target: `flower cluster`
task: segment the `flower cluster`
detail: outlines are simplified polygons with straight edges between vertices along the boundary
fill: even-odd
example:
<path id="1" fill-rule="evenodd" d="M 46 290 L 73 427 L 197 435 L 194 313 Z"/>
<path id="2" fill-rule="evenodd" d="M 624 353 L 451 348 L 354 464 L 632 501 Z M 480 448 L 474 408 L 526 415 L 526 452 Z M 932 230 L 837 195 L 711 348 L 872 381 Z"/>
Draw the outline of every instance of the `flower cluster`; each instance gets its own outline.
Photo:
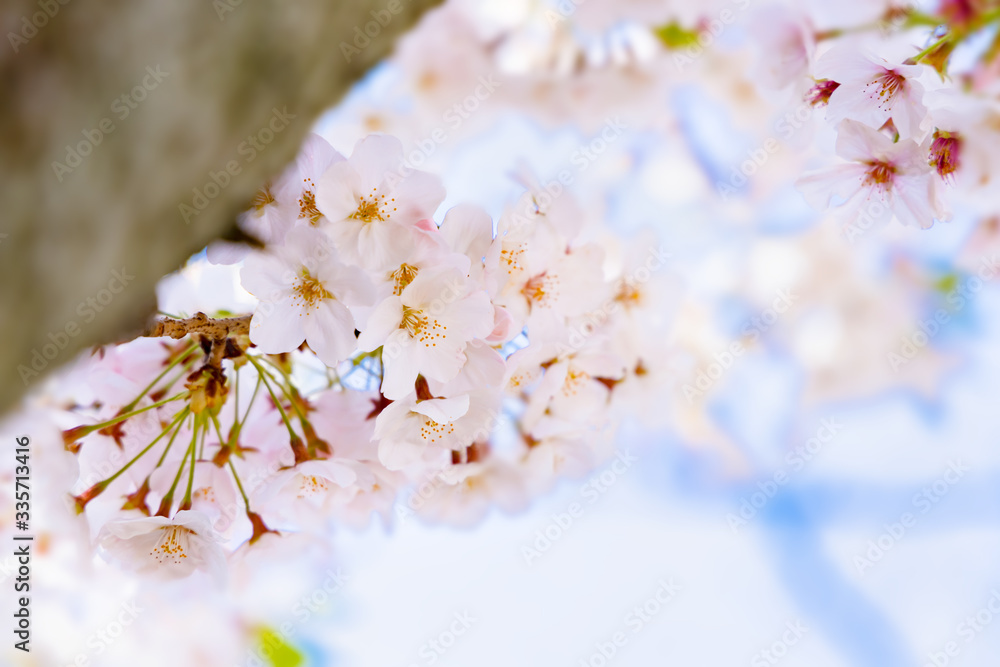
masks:
<path id="1" fill-rule="evenodd" d="M 586 475 L 632 446 L 651 469 L 660 455 L 642 451 L 645 443 L 668 441 L 693 450 L 667 456 L 685 478 L 724 494 L 800 446 L 811 416 L 884 399 L 936 405 L 981 352 L 970 332 L 984 330 L 1000 263 L 1000 221 L 994 175 L 1000 168 L 1000 13 L 994 0 L 795 2 L 791 0 L 655 0 L 513 3 L 502 0 L 449 0 L 424 16 L 381 65 L 320 123 L 324 138 L 310 134 L 297 160 L 254 196 L 238 220 L 243 242 L 217 241 L 157 287 L 160 318 L 143 338 L 98 349 L 50 377 L 3 437 L 32 436 L 38 599 L 62 630 L 38 649 L 45 664 L 80 662 L 75 652 L 141 585 L 143 616 L 100 658 L 108 664 L 154 663 L 255 664 L 257 645 L 273 646 L 288 613 L 340 589 L 342 553 L 330 529 L 418 521 L 472 525 L 491 510 L 518 511 L 562 478 Z M 300 642 L 330 661 L 345 653 L 337 634 L 321 625 Z M 513 196 L 503 175 L 523 158 L 550 180 L 539 183 L 520 169 Z M 447 202 L 442 181 L 432 171 L 490 208 Z M 647 224 L 669 236 L 670 258 L 657 238 L 621 234 Z M 12 495 L 0 530 L 14 534 Z M 644 429 L 617 428 L 631 414 L 644 418 Z M 228 587 L 205 587 L 204 575 L 229 578 Z M 149 575 L 184 579 L 163 586 L 143 580 Z M 95 547 L 111 565 L 92 563 Z"/>
<path id="2" fill-rule="evenodd" d="M 612 115 L 628 116 L 630 126 L 660 130 L 676 121 L 661 100 L 692 83 L 721 98 L 743 124 L 765 124 L 769 105 L 793 106 L 791 121 L 776 125 L 783 140 L 803 126 L 806 119 L 823 117 L 836 135 L 835 146 L 809 161 L 790 160 L 780 184 L 799 178 L 800 191 L 817 209 L 835 208 L 849 240 L 893 219 L 922 230 L 952 218 L 956 194 L 984 211 L 995 211 L 993 174 L 1000 145 L 996 30 L 1000 24 L 1000 11 L 993 2 L 934 2 L 932 10 L 882 1 L 840 5 L 778 1 L 760 5 L 742 0 L 716 0 L 696 6 L 649 0 L 620 7 L 611 2 L 552 8 L 544 3 L 509 11 L 501 25 L 490 25 L 495 18 L 467 3 L 451 3 L 402 43 L 397 61 L 424 118 L 394 117 L 383 109 L 363 115 L 363 120 L 423 140 L 421 126 L 445 120 L 449 137 L 480 127 L 492 110 L 513 108 L 539 118 L 570 119 L 588 133 Z M 746 72 L 751 57 L 731 35 L 745 30 L 757 62 Z M 749 168 L 756 171 L 778 147 L 764 149 Z M 723 200 L 740 184 L 722 183 Z M 461 40 L 440 40 L 441 33 L 462 34 Z M 416 160 L 434 151 L 419 150 L 412 154 Z M 489 73 L 490 86 L 481 86 L 483 73 Z M 825 132 L 814 143 L 825 144 Z"/>
<path id="3" fill-rule="evenodd" d="M 922 242 L 910 232 L 949 219 L 955 222 L 940 234 L 962 234 L 969 214 L 982 220 L 962 250 L 973 266 L 996 241 L 997 193 L 992 176 L 1000 167 L 997 36 L 1000 16 L 995 2 L 936 0 L 927 3 L 710 0 L 696 5 L 667 0 L 629 2 L 535 3 L 495 11 L 490 3 L 449 2 L 403 39 L 379 95 L 360 99 L 337 113 L 336 126 L 352 132 L 368 127 L 387 128 L 404 139 L 411 165 L 433 159 L 440 145 L 469 141 L 496 119 L 519 113 L 544 126 L 579 128 L 582 150 L 565 159 L 580 166 L 578 192 L 586 208 L 604 206 L 611 176 L 625 201 L 644 183 L 655 183 L 653 200 L 666 211 L 661 223 L 678 232 L 671 241 L 696 264 L 712 268 L 710 293 L 684 294 L 669 332 L 677 392 L 661 398 L 655 410 L 690 442 L 713 442 L 744 466 L 738 447 L 705 408 L 723 396 L 730 379 L 719 361 L 735 338 L 751 356 L 782 344 L 806 371 L 808 390 L 798 398 L 805 403 L 916 383 L 929 394 L 948 365 L 933 347 L 899 365 L 885 360 L 926 307 L 907 293 L 916 284 L 935 284 L 940 268 L 906 256 L 908 244 Z M 727 250 L 733 228 L 804 228 L 815 220 L 801 205 L 803 195 L 834 223 L 780 240 L 762 240 L 738 259 Z M 664 140 L 654 154 L 632 143 L 626 160 L 614 145 L 592 165 L 589 140 L 604 149 L 600 125 L 618 114 L 631 130 Z M 778 321 L 755 324 L 752 316 L 768 311 L 777 289 L 792 288 L 800 302 Z M 729 285 L 747 311 L 748 323 L 731 331 L 718 301 L 733 298 Z M 887 267 L 853 247 L 856 240 L 891 218 L 903 223 L 870 235 L 872 251 Z M 685 244 L 685 223 L 715 237 L 694 248 Z M 805 253 L 818 266 L 806 269 L 794 258 Z M 622 206 L 615 224 L 641 207 Z M 875 320 L 857 323 L 862 311 Z"/>
<path id="4" fill-rule="evenodd" d="M 952 218 L 949 190 L 956 188 L 969 197 L 992 190 L 991 175 L 998 115 L 994 47 L 977 47 L 978 35 L 995 31 L 1000 15 L 990 3 L 942 3 L 934 14 L 890 7 L 873 23 L 819 30 L 816 19 L 805 12 L 790 10 L 772 14 L 760 37 L 775 40 L 773 45 L 760 44 L 766 53 L 764 70 L 772 74 L 764 80 L 773 87 L 803 90 L 806 103 L 825 110 L 826 121 L 835 129 L 838 164 L 807 173 L 797 183 L 808 201 L 819 209 L 834 205 L 844 220 L 849 241 L 871 227 L 895 219 L 905 225 L 925 229 Z M 950 59 L 957 49 L 963 56 L 961 64 L 953 67 Z"/>
<path id="5" fill-rule="evenodd" d="M 782 99 L 794 99 L 835 131 L 838 163 L 807 172 L 798 179 L 799 190 L 818 208 L 835 207 L 851 236 L 892 219 L 921 229 L 950 218 L 949 191 L 990 198 L 998 114 L 992 46 L 978 52 L 968 45 L 1000 20 L 988 3 L 941 3 L 934 14 L 880 5 L 832 17 L 815 7 L 717 2 L 697 10 L 639 2 L 625 18 L 611 4 L 580 6 L 578 13 L 539 8 L 487 30 L 474 9 L 452 2 L 401 44 L 397 64 L 412 85 L 418 111 L 394 119 L 386 110 L 364 122 L 419 137 L 425 121 L 445 120 L 449 130 L 433 129 L 408 154 L 392 135 L 369 135 L 345 158 L 320 136 L 310 135 L 296 163 L 258 193 L 239 225 L 256 244 L 211 244 L 197 289 L 176 277 L 163 283 L 161 309 L 195 315 L 160 322 L 154 336 L 109 349 L 89 362 L 88 393 L 75 410 L 89 422 L 66 431 L 65 441 L 81 463 L 74 504 L 89 517 L 101 547 L 156 571 L 222 570 L 226 552 L 243 543 L 273 542 L 276 533 L 323 529 L 332 523 L 365 524 L 373 513 L 402 520 L 413 514 L 461 523 L 476 521 L 491 505 L 516 510 L 561 474 L 581 474 L 610 455 L 612 430 L 623 408 L 663 416 L 657 390 L 677 368 L 664 342 L 669 336 L 688 357 L 695 376 L 719 357 L 713 338 L 687 324 L 668 330 L 655 274 L 668 257 L 656 241 L 625 248 L 589 223 L 588 210 L 561 188 L 524 179 L 525 192 L 496 219 L 474 205 L 458 205 L 434 219 L 446 195 L 439 178 L 417 168 L 440 142 L 462 135 L 502 104 L 592 129 L 620 111 L 638 128 L 658 128 L 657 96 L 715 67 L 722 34 L 743 10 L 758 59 L 746 80 Z M 701 402 L 713 384 L 707 375 L 700 385 L 685 383 L 678 426 L 683 433 L 706 432 Z M 737 76 L 711 83 L 747 116 L 763 107 Z M 569 160 L 583 173 L 607 146 L 606 136 Z M 757 167 L 776 150 L 772 141 L 751 154 Z M 785 167 L 800 176 L 803 161 L 789 158 Z M 701 317 L 696 304 L 686 303 L 685 318 Z M 750 345 L 764 329 L 751 326 L 746 341 Z M 965 50 L 961 69 L 950 62 Z M 442 41 L 442 31 L 463 39 Z"/>
<path id="6" fill-rule="evenodd" d="M 654 274 L 666 265 L 668 254 L 655 243 L 615 253 L 613 244 L 588 239 L 584 213 L 568 195 L 533 184 L 496 222 L 478 206 L 460 205 L 433 219 L 446 193 L 436 176 L 404 166 L 400 141 L 387 135 L 368 135 L 345 158 L 317 135 L 310 136 L 297 163 L 259 193 L 239 222 L 259 246 L 219 243 L 208 248 L 214 271 L 238 270 L 240 283 L 254 305 L 252 314 L 234 315 L 236 297 L 213 299 L 215 314 L 160 320 L 147 337 L 109 349 L 89 362 L 87 383 L 97 400 L 77 408 L 89 421 L 64 432 L 66 447 L 77 454 L 81 475 L 74 503 L 88 518 L 104 553 L 144 571 L 184 576 L 198 569 L 221 573 L 230 547 L 279 541 L 281 533 L 324 530 L 332 524 L 365 525 L 373 513 L 403 520 L 416 512 L 430 519 L 469 524 L 494 505 L 514 511 L 561 475 L 580 475 L 611 455 L 609 434 L 621 412 L 664 377 L 658 368 Z M 186 307 L 174 288 L 167 299 L 176 310 Z"/>

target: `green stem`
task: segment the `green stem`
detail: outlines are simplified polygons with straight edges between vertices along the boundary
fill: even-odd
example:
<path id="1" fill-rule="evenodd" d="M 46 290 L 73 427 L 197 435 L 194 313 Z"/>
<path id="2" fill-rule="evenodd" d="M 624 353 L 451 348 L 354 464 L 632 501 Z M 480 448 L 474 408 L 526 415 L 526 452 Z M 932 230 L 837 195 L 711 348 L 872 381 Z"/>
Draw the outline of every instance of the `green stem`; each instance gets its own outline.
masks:
<path id="1" fill-rule="evenodd" d="M 133 410 L 138 403 L 170 370 L 183 361 L 197 348 L 196 344 L 190 346 L 164 368 L 156 378 L 146 386 L 132 402 L 123 408 L 122 412 L 129 412 Z"/>
<path id="2" fill-rule="evenodd" d="M 184 470 L 185 464 L 190 455 L 191 461 L 191 466 L 193 470 L 195 455 L 195 446 L 197 438 L 199 419 L 195 415 L 193 432 L 191 442 L 178 468 L 178 471 L 168 492 L 162 499 L 161 504 L 160 511 L 166 511 L 168 515 L 171 506 L 174 494 L 180 478 Z"/>
<path id="3" fill-rule="evenodd" d="M 166 448 L 157 463 L 155 467 L 158 468 L 162 465 L 171 448 L 174 441 L 181 430 L 181 428 L 177 428 L 171 437 Z M 185 407 L 181 413 L 185 417 L 190 414 L 190 407 Z"/>
<path id="4" fill-rule="evenodd" d="M 268 371 L 268 375 L 279 387 L 292 406 L 300 420 L 307 420 L 306 416 L 302 411 L 297 402 L 294 398 L 290 389 L 290 381 L 287 375 L 275 364 L 269 360 L 264 359 L 271 365 L 282 375 L 283 381 L 281 381 Z"/>
<path id="5" fill-rule="evenodd" d="M 221 428 L 217 416 L 213 414 L 210 414 L 211 419 L 219 439 L 220 446 L 227 442 L 223 437 L 221 433 Z"/>
<path id="6" fill-rule="evenodd" d="M 261 379 L 258 377 L 257 383 L 249 401 L 247 410 L 242 419 L 238 419 L 238 413 L 235 414 L 234 419 L 234 431 L 232 439 L 233 442 L 237 442 L 242 431 L 242 429 L 248 419 L 251 410 L 262 383 Z"/>
<path id="7" fill-rule="evenodd" d="M 246 509 L 249 514 L 250 510 L 250 504 L 234 465 L 231 459 L 228 462 L 230 468 L 236 482 L 237 486 L 244 501 Z"/>
<path id="8" fill-rule="evenodd" d="M 258 372 L 258 376 L 271 396 L 274 403 L 279 412 L 291 438 L 295 439 L 298 437 L 294 430 L 286 413 L 276 395 L 272 389 L 265 376 L 266 372 L 256 360 L 251 356 L 247 355 L 248 360 L 254 365 Z"/>
<path id="9" fill-rule="evenodd" d="M 197 360 L 197 353 L 189 361 L 185 362 L 181 369 L 181 371 L 167 382 L 166 387 L 170 387 L 179 380 L 190 373 L 195 361 Z"/>
<path id="10" fill-rule="evenodd" d="M 911 58 L 914 63 L 919 63 L 923 58 L 950 41 L 956 36 L 949 32 Z"/>
<path id="11" fill-rule="evenodd" d="M 198 455 L 198 459 L 203 459 L 204 455 L 204 446 L 208 431 L 208 427 L 207 420 L 203 418 L 202 423 L 203 428 L 201 435 L 201 441 L 199 446 Z M 192 470 L 193 473 L 193 467 Z"/>
<path id="12" fill-rule="evenodd" d="M 239 368 L 236 368 L 233 376 L 234 394 L 234 413 L 233 422 L 234 426 L 238 424 L 239 420 Z"/>
<path id="13" fill-rule="evenodd" d="M 89 425 L 81 428 L 81 437 L 116 424 L 146 411 L 160 407 L 165 404 L 185 397 L 189 395 L 189 391 L 185 391 L 172 397 L 164 399 L 150 405 L 117 416 L 108 421 Z"/>
<path id="14" fill-rule="evenodd" d="M 187 408 L 184 408 L 167 427 L 142 450 L 119 470 L 111 476 L 99 483 L 105 487 L 109 485 L 126 471 L 141 458 L 165 435 L 172 430 L 183 418 L 186 414 Z"/>
<path id="15" fill-rule="evenodd" d="M 190 507 L 193 484 L 193 478 L 196 461 L 196 447 L 199 431 L 202 433 L 202 443 L 204 440 L 204 432 L 206 428 L 205 417 L 202 415 L 198 415 L 195 421 L 195 430 L 189 450 L 190 454 L 189 477 L 185 494 L 179 507 L 185 509 Z"/>
<path id="16" fill-rule="evenodd" d="M 190 507 L 193 487 L 193 480 L 196 462 L 196 458 L 194 457 L 194 453 L 192 450 L 192 458 L 189 470 L 189 477 L 186 492 L 182 504 L 183 507 Z M 207 431 L 207 426 L 202 432 L 202 448 L 204 444 L 204 435 Z"/>

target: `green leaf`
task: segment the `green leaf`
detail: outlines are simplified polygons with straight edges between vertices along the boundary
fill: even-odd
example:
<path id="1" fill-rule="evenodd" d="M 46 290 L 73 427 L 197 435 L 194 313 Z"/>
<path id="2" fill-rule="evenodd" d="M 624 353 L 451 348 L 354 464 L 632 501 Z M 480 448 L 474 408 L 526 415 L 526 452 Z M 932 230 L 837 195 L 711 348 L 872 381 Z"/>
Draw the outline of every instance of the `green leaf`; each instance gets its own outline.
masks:
<path id="1" fill-rule="evenodd" d="M 698 33 L 693 30 L 685 29 L 676 22 L 672 22 L 668 24 L 654 29 L 654 33 L 667 49 L 678 49 L 691 46 L 697 43 Z"/>
<path id="2" fill-rule="evenodd" d="M 305 657 L 301 652 L 284 640 L 281 635 L 268 628 L 264 627 L 257 630 L 257 636 L 259 644 L 259 653 L 268 663 L 272 667 L 298 667 L 305 663 Z"/>
<path id="3" fill-rule="evenodd" d="M 957 287 L 959 279 L 957 274 L 953 273 L 949 273 L 937 280 L 934 286 L 939 291 L 943 293 L 949 293 Z"/>

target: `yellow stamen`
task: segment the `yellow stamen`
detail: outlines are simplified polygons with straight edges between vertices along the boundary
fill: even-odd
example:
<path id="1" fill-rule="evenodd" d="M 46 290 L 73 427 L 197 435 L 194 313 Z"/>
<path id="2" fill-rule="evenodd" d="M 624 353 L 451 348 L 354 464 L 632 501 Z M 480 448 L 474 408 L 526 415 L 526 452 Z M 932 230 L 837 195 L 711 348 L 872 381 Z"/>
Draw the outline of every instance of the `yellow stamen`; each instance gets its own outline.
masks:
<path id="1" fill-rule="evenodd" d="M 160 539 L 150 553 L 159 563 L 171 562 L 177 564 L 188 558 L 185 548 L 189 535 L 194 535 L 194 531 L 182 526 L 165 526 L 160 529 L 162 533 Z"/>
<path id="2" fill-rule="evenodd" d="M 399 328 L 408 332 L 410 336 L 428 348 L 437 346 L 437 340 L 443 340 L 447 334 L 447 326 L 440 323 L 436 318 L 432 319 L 419 310 L 404 306 L 402 319 Z"/>
<path id="3" fill-rule="evenodd" d="M 322 214 L 317 207 L 314 193 L 315 185 L 311 178 L 302 179 L 306 184 L 302 194 L 298 201 L 300 209 L 300 217 L 309 220 L 311 225 L 316 225 L 322 216 Z"/>
<path id="4" fill-rule="evenodd" d="M 333 299 L 333 296 L 318 279 L 309 274 L 307 270 L 303 268 L 297 283 L 293 288 L 295 295 L 293 298 L 293 304 L 298 306 L 305 310 L 308 315 L 309 309 L 318 308 L 320 303 L 323 299 Z"/>
<path id="5" fill-rule="evenodd" d="M 399 296 L 403 290 L 416 276 L 418 272 L 418 267 L 408 264 L 402 263 L 397 270 L 390 272 L 389 276 L 394 282 L 393 294 Z"/>
<path id="6" fill-rule="evenodd" d="M 359 200 L 358 209 L 348 217 L 367 223 L 375 221 L 386 221 L 390 219 L 392 212 L 396 211 L 396 207 L 392 207 L 390 212 L 389 207 L 395 200 L 391 197 L 387 203 L 385 195 L 378 195 L 377 188 L 372 188 L 372 193 L 369 195 L 361 195 Z"/>

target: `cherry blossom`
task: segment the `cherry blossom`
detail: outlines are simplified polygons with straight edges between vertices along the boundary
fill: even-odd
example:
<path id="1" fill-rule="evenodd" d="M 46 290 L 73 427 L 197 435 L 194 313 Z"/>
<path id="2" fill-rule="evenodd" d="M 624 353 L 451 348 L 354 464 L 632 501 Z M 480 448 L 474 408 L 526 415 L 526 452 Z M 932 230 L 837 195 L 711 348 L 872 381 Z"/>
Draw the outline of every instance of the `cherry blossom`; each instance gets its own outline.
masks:
<path id="1" fill-rule="evenodd" d="M 845 119 L 856 120 L 878 130 L 891 119 L 903 138 L 920 138 L 928 112 L 923 102 L 924 88 L 919 79 L 925 70 L 921 66 L 890 62 L 885 59 L 851 45 L 838 45 L 819 57 L 814 69 L 814 77 L 836 82 L 840 85 L 830 94 L 827 109 L 827 118 L 834 125 Z"/>
<path id="2" fill-rule="evenodd" d="M 576 352 L 546 365 L 544 373 L 537 387 L 531 395 L 523 420 L 526 429 L 532 431 L 544 415 L 580 425 L 600 425 L 605 421 L 610 397 L 609 384 L 621 379 L 625 373 L 624 363 L 618 357 L 593 350 Z"/>
<path id="3" fill-rule="evenodd" d="M 793 8 L 770 5 L 752 14 L 750 27 L 756 42 L 761 45 L 756 76 L 764 86 L 776 89 L 780 89 L 796 83 L 801 84 L 804 76 L 808 73 L 815 49 L 814 33 L 806 16 Z"/>
<path id="4" fill-rule="evenodd" d="M 150 573 L 162 578 L 173 578 L 186 577 L 196 570 L 202 570 L 218 578 L 224 575 L 225 558 L 217 536 L 208 519 L 203 513 L 192 511 L 179 511 L 172 519 L 160 516 L 132 519 L 121 519 L 107 522 L 97 540 L 110 558 L 120 560 L 141 573 Z"/>
<path id="5" fill-rule="evenodd" d="M 416 395 L 393 403 L 378 416 L 374 434 L 379 443 L 379 459 L 389 470 L 397 470 L 416 465 L 437 464 L 450 460 L 451 452 L 461 452 L 478 438 L 489 434 L 499 407 L 498 396 L 488 392 L 451 397 L 417 400 Z"/>
<path id="6" fill-rule="evenodd" d="M 1000 106 L 995 97 L 983 95 L 961 95 L 953 91 L 938 91 L 929 97 L 931 107 L 930 114 L 934 127 L 928 158 L 936 172 L 946 181 L 966 191 L 981 191 L 984 196 L 993 182 L 1000 140 L 996 131 L 991 131 L 1000 121 Z"/>
<path id="7" fill-rule="evenodd" d="M 291 221 L 297 221 L 314 226 L 322 225 L 323 219 L 322 214 L 318 209 L 316 200 L 319 181 L 331 166 L 344 161 L 344 157 L 338 152 L 321 136 L 311 133 L 306 139 L 294 165 L 288 168 L 274 187 L 276 199 L 279 205 L 286 209 L 284 218 Z M 272 235 L 271 242 L 281 240 Z"/>
<path id="8" fill-rule="evenodd" d="M 367 327 L 357 339 L 361 350 L 370 351 L 383 346 L 382 359 L 385 368 L 381 392 L 388 398 L 396 400 L 412 392 L 417 375 L 423 374 L 434 380 L 447 381 L 455 377 L 466 361 L 464 348 L 473 338 L 485 338 L 494 328 L 493 314 L 488 296 L 458 271 L 447 269 L 420 272 L 399 294 L 390 296 L 377 306 L 370 316 Z"/>
<path id="9" fill-rule="evenodd" d="M 330 508 L 335 504 L 345 502 L 341 498 L 345 495 L 349 498 L 359 491 L 353 487 L 358 478 L 354 463 L 346 460 L 329 459 L 303 462 L 278 472 L 261 488 L 255 499 L 268 515 L 285 525 L 298 526 L 322 526 L 331 516 Z"/>
<path id="10" fill-rule="evenodd" d="M 138 339 L 104 343 L 54 371 L 64 337 L 102 335 L 89 325 L 103 298 L 61 315 L 19 370 L 25 383 L 38 381 L 4 441 L 30 432 L 34 594 L 57 631 L 33 636 L 40 664 L 71 664 L 92 633 L 118 614 L 119 599 L 139 600 L 144 615 L 100 658 L 110 664 L 258 664 L 268 649 L 329 663 L 344 655 L 343 632 L 315 632 L 338 618 L 315 616 L 366 561 L 345 556 L 364 538 L 366 549 L 412 519 L 461 527 L 477 526 L 494 511 L 521 512 L 550 492 L 570 493 L 527 530 L 548 541 L 559 528 L 648 446 L 658 487 L 681 467 L 685 484 L 702 496 L 772 478 L 771 466 L 809 435 L 811 418 L 852 402 L 951 410 L 943 392 L 977 367 L 982 345 L 968 345 L 970 332 L 986 331 L 1000 248 L 996 179 L 1000 149 L 1000 59 L 996 58 L 998 12 L 986 2 L 897 3 L 885 0 L 756 4 L 745 0 L 544 3 L 458 0 L 428 13 L 336 108 L 321 116 L 295 157 L 270 147 L 250 169 L 269 168 L 267 179 L 225 191 L 244 200 L 233 227 L 156 287 L 157 304 L 131 317 Z M 867 451 L 864 429 L 855 429 L 838 455 L 814 459 L 811 475 L 850 464 L 849 451 Z M 0 532 L 13 533 L 14 499 L 0 496 Z M 795 304 L 779 313 L 771 306 L 778 291 L 795 292 Z M 717 197 L 725 180 L 739 196 Z M 160 201 L 160 188 L 133 192 Z M 10 465 L 0 479 L 15 487 Z"/>
<path id="11" fill-rule="evenodd" d="M 484 458 L 470 457 L 469 462 L 456 464 L 441 472 L 433 493 L 419 503 L 415 512 L 424 520 L 444 523 L 462 527 L 469 527 L 481 520 L 494 507 L 508 513 L 523 511 L 530 499 L 521 466 L 489 453 L 487 449 L 480 455 Z"/>
<path id="12" fill-rule="evenodd" d="M 238 217 L 239 229 L 251 238 L 268 245 L 281 243 L 288 232 L 298 224 L 319 225 L 323 219 L 316 206 L 317 183 L 322 175 L 332 164 L 346 160 L 322 137 L 312 133 L 307 136 L 298 157 L 274 182 L 263 185 L 253 197 L 251 208 Z M 208 246 L 207 258 L 215 264 L 236 264 L 249 254 L 250 246 L 244 243 L 225 241 L 216 241 Z"/>
<path id="13" fill-rule="evenodd" d="M 443 188 L 436 178 L 424 172 L 401 167 L 403 151 L 398 139 L 389 136 L 373 135 L 359 141 L 348 160 L 334 163 L 321 177 L 316 194 L 317 209 L 330 221 L 329 231 L 338 250 L 349 260 L 371 269 L 382 270 L 398 266 L 408 251 L 409 227 L 424 219 L 430 218 L 445 196 Z"/>
<path id="14" fill-rule="evenodd" d="M 845 215 L 851 222 L 861 218 L 869 224 L 888 221 L 894 214 L 903 224 L 923 228 L 931 227 L 935 220 L 947 220 L 949 216 L 941 199 L 935 174 L 928 164 L 926 149 L 909 139 L 902 139 L 896 143 L 877 131 L 856 121 L 845 120 L 838 127 L 837 154 L 848 162 L 804 175 L 797 184 L 808 200 L 816 207 L 829 206 L 834 197 L 842 198 Z"/>
<path id="15" fill-rule="evenodd" d="M 486 288 L 491 296 L 495 294 L 500 251 L 500 246 L 493 243 L 493 224 L 488 214 L 479 207 L 470 205 L 460 205 L 448 210 L 440 227 L 440 233 L 454 252 L 462 254 L 469 258 L 469 266 L 468 275 L 473 282 Z"/>
<path id="16" fill-rule="evenodd" d="M 804 200 L 844 221 L 847 240 L 895 217 L 903 224 L 872 232 L 872 238 L 911 241 L 936 221 L 950 220 L 950 199 L 992 215 L 997 128 L 996 66 L 956 48 L 993 18 L 978 6 L 947 3 L 925 15 L 883 3 L 753 7 L 738 40 L 721 36 L 730 15 L 750 7 L 721 1 L 702 6 L 642 1 L 581 6 L 567 15 L 544 7 L 447 4 L 407 35 L 375 84 L 308 135 L 297 158 L 258 189 L 237 221 L 237 241 L 215 242 L 206 251 L 213 267 L 198 258 L 160 285 L 159 308 L 173 325 L 188 327 L 177 343 L 149 338 L 107 347 L 69 370 L 69 387 L 48 388 L 70 461 L 72 509 L 109 558 L 143 567 L 142 550 L 174 577 L 217 568 L 219 552 L 240 563 L 286 551 L 290 532 L 311 539 L 337 526 L 365 527 L 378 515 L 388 524 L 411 492 L 432 480 L 433 491 L 413 514 L 466 526 L 496 507 L 515 512 L 563 476 L 582 477 L 613 455 L 617 427 L 635 416 L 723 453 L 733 470 L 747 462 L 708 407 L 727 398 L 728 377 L 690 394 L 685 381 L 738 344 L 751 356 L 767 352 L 799 364 L 808 401 L 857 394 L 865 382 L 889 389 L 901 381 L 876 362 L 895 343 L 884 332 L 859 329 L 856 351 L 845 348 L 846 302 L 784 256 L 761 261 L 759 247 L 786 241 L 753 239 L 759 206 L 781 217 Z M 499 150 L 496 165 L 520 190 L 490 199 L 489 168 L 465 169 L 446 211 L 441 166 L 460 152 L 480 158 L 474 138 L 512 112 L 530 117 L 523 135 L 552 146 L 550 160 L 528 166 Z M 759 265 L 785 277 L 803 279 L 814 308 L 749 333 L 722 321 L 736 304 L 758 306 L 779 286 L 759 281 Z M 815 235 L 803 234 L 796 252 L 819 259 L 846 293 L 872 291 L 849 253 L 879 251 L 845 246 L 828 220 Z M 892 283 L 860 301 L 864 312 L 879 310 L 898 330 L 921 316 L 905 291 L 928 279 L 905 258 L 893 258 Z M 702 201 L 713 172 L 736 173 L 716 149 L 733 141 L 750 143 L 738 171 L 754 184 L 738 202 Z M 659 274 L 667 256 L 658 239 L 625 237 L 649 223 L 661 225 L 684 260 Z M 948 366 L 945 357 L 931 354 L 898 372 L 927 386 Z M 719 115 L 732 120 L 731 136 L 703 130 Z M 736 241 L 753 244 L 745 259 L 734 252 Z M 672 272 L 675 268 L 699 288 L 690 292 Z M 477 200 L 466 201 L 461 190 L 473 181 Z M 178 555 L 205 551 L 194 566 Z M 993 238 L 989 221 L 979 224 L 980 236 Z M 333 146 L 354 146 L 348 158 Z"/>
<path id="17" fill-rule="evenodd" d="M 373 297 L 372 285 L 365 273 L 358 268 L 341 263 L 335 250 L 330 246 L 322 232 L 308 228 L 299 228 L 288 233 L 284 244 L 265 254 L 256 254 L 247 259 L 241 274 L 244 287 L 262 301 L 255 311 L 250 327 L 250 339 L 264 351 L 276 353 L 292 351 L 305 341 L 327 365 L 333 366 L 349 356 L 355 347 L 356 317 L 349 307 L 367 305 Z"/>

